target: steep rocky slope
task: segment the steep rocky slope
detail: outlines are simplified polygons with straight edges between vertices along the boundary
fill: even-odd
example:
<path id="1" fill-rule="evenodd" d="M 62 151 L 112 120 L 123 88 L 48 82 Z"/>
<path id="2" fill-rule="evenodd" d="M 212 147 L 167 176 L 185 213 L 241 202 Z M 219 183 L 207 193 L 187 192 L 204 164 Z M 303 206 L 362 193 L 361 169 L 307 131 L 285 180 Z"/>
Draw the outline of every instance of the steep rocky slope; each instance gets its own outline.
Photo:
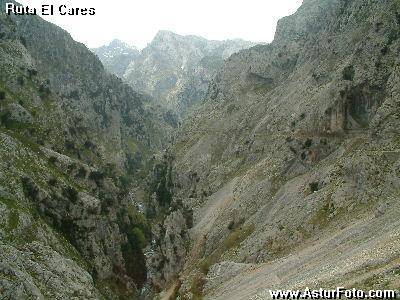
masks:
<path id="1" fill-rule="evenodd" d="M 393 0 L 306 0 L 294 15 L 280 19 L 274 41 L 270 44 L 257 46 L 231 56 L 211 84 L 206 103 L 183 123 L 176 142 L 166 153 L 162 165 L 166 171 L 156 174 L 164 188 L 162 193 L 155 193 L 150 206 L 158 210 L 168 199 L 169 211 L 160 211 L 163 216 L 153 228 L 156 239 L 148 262 L 151 279 L 159 289 L 169 288 L 169 295 L 178 294 L 185 300 L 202 296 L 206 299 L 268 299 L 268 288 L 290 288 L 319 287 L 400 288 L 400 243 L 399 202 L 400 163 L 399 116 L 400 82 L 400 2 Z"/>
<path id="2" fill-rule="evenodd" d="M 156 104 L 179 115 L 184 114 L 189 107 L 203 99 L 207 91 L 209 84 L 223 63 L 224 59 L 228 58 L 231 54 L 250 47 L 255 43 L 239 40 L 212 41 L 196 36 L 182 36 L 169 31 L 159 31 L 151 43 L 141 51 L 140 55 L 131 62 L 127 67 L 123 79 L 136 89 L 152 96 Z M 99 56 L 105 65 L 108 66 L 108 61 Z M 115 65 L 121 65 L 120 60 Z"/>
<path id="3" fill-rule="evenodd" d="M 13 299 L 72 299 L 133 298 L 146 281 L 146 266 L 142 249 L 150 238 L 149 225 L 134 203 L 139 200 L 128 196 L 128 188 L 146 174 L 147 160 L 155 148 L 160 146 L 164 136 L 157 118 L 145 108 L 146 97 L 137 93 L 113 75 L 107 74 L 99 60 L 84 45 L 77 43 L 63 30 L 34 16 L 7 16 L 4 12 L 5 2 L 0 0 L 0 25 L 0 293 L 2 298 Z"/>
<path id="4" fill-rule="evenodd" d="M 151 294 L 138 293 L 143 286 L 151 287 L 165 298 L 178 296 L 182 299 L 268 299 L 268 288 L 326 288 L 340 286 L 364 288 L 400 288 L 400 225 L 399 221 L 400 171 L 399 107 L 400 91 L 400 3 L 396 0 L 305 0 L 298 13 L 279 21 L 275 39 L 270 45 L 259 45 L 233 55 L 223 63 L 225 47 L 203 46 L 203 39 L 191 37 L 191 46 L 181 37 L 162 31 L 154 41 L 155 54 L 148 53 L 135 77 L 137 87 L 151 93 L 173 110 L 185 112 L 187 101 L 195 101 L 207 91 L 207 101 L 183 123 L 173 142 L 160 156 L 152 153 L 164 144 L 166 116 L 152 108 L 152 99 L 137 93 L 119 79 L 107 73 L 96 57 L 62 30 L 35 17 L 9 17 L 0 12 L 0 293 L 11 299 L 49 298 L 54 299 L 153 298 Z M 205 58 L 217 74 L 213 81 L 208 69 L 190 63 Z"/>
<path id="5" fill-rule="evenodd" d="M 99 58 L 107 70 L 111 73 L 116 75 L 121 78 L 122 78 L 130 64 L 133 63 L 140 53 L 138 49 L 134 47 L 130 46 L 125 43 L 117 39 L 112 41 L 109 45 L 105 45 L 101 47 L 92 49 L 92 50 Z"/>

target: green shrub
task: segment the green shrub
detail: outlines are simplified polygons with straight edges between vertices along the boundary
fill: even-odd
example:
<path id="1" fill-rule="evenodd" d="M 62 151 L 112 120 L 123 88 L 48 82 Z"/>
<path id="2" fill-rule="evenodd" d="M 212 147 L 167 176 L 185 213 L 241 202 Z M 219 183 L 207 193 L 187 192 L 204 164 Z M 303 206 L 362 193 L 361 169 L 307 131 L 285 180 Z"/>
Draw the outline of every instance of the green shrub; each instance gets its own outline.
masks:
<path id="1" fill-rule="evenodd" d="M 52 164 L 54 164 L 58 161 L 56 157 L 54 156 L 50 156 L 49 158 L 49 162 Z"/>
<path id="2" fill-rule="evenodd" d="M 46 84 L 41 84 L 39 88 L 39 92 L 43 94 L 48 94 L 50 92 L 49 87 L 46 86 Z"/>
<path id="3" fill-rule="evenodd" d="M 129 243 L 125 243 L 121 248 L 123 257 L 125 262 L 125 266 L 127 274 L 132 278 L 139 287 L 141 287 L 145 284 L 147 277 L 147 270 L 145 261 L 145 257 L 141 249 L 137 246 L 133 246 Z"/>
<path id="4" fill-rule="evenodd" d="M 56 179 L 54 178 L 52 178 L 48 180 L 48 183 L 49 185 L 54 187 L 58 185 L 58 183 Z"/>
<path id="5" fill-rule="evenodd" d="M 231 231 L 241 227 L 245 221 L 245 219 L 243 218 L 238 218 L 240 219 L 232 220 L 230 221 L 228 225 L 228 229 Z"/>
<path id="6" fill-rule="evenodd" d="M 233 230 L 235 226 L 235 223 L 232 219 L 228 225 L 228 228 L 229 230 Z"/>
<path id="7" fill-rule="evenodd" d="M 41 99 L 46 99 L 51 93 L 50 88 L 45 84 L 47 83 L 42 83 L 44 84 L 41 84 L 39 88 L 39 92 Z"/>
<path id="8" fill-rule="evenodd" d="M 125 168 L 127 172 L 128 175 L 134 175 L 136 171 L 137 170 L 139 165 L 138 158 L 132 154 L 128 153 L 127 156 L 125 163 Z"/>
<path id="9" fill-rule="evenodd" d="M 90 141 L 88 139 L 86 142 L 85 140 L 84 147 L 87 149 L 93 149 L 95 145 Z"/>
<path id="10" fill-rule="evenodd" d="M 4 100 L 6 95 L 5 92 L 6 91 L 0 91 L 0 100 Z"/>
<path id="11" fill-rule="evenodd" d="M 75 144 L 74 142 L 70 140 L 66 140 L 65 143 L 65 148 L 69 151 L 75 151 L 76 149 Z"/>
<path id="12" fill-rule="evenodd" d="M 80 179 L 86 178 L 87 172 L 85 168 L 84 167 L 80 167 L 77 172 L 76 177 L 78 178 L 82 178 Z"/>
<path id="13" fill-rule="evenodd" d="M 350 66 L 345 67 L 342 74 L 343 75 L 343 79 L 349 81 L 353 81 L 355 74 L 354 66 L 350 65 Z"/>
<path id="14" fill-rule="evenodd" d="M 118 177 L 118 186 L 123 192 L 127 192 L 128 191 L 132 181 L 132 177 L 126 176 L 125 175 L 123 176 Z"/>
<path id="15" fill-rule="evenodd" d="M 102 167 L 103 172 L 107 177 L 111 178 L 116 179 L 117 175 L 117 166 L 113 163 L 107 163 L 104 167 L 103 169 Z"/>
<path id="16" fill-rule="evenodd" d="M 319 189 L 319 183 L 317 182 L 313 182 L 309 184 L 310 191 L 313 193 L 314 192 L 318 191 Z"/>
<path id="17" fill-rule="evenodd" d="M 67 168 L 67 172 L 70 174 L 77 168 L 77 164 L 74 162 L 73 162 L 69 164 Z"/>
<path id="18" fill-rule="evenodd" d="M 22 43 L 22 46 L 23 44 L 26 48 L 27 44 L 26 39 L 24 37 L 20 36 L 19 38 L 21 43 Z"/>
<path id="19" fill-rule="evenodd" d="M 79 91 L 77 90 L 72 91 L 69 95 L 69 98 L 72 98 L 78 100 L 80 99 Z"/>
<path id="20" fill-rule="evenodd" d="M 102 184 L 103 179 L 104 181 L 105 176 L 102 172 L 98 171 L 91 171 L 90 176 L 89 174 L 89 179 L 93 180 L 93 182 L 94 180 L 97 186 L 101 186 Z"/>
<path id="21" fill-rule="evenodd" d="M 72 203 L 76 203 L 78 200 L 78 191 L 74 188 L 70 186 L 63 188 L 62 194 L 65 198 L 69 199 Z"/>
<path id="22" fill-rule="evenodd" d="M 108 208 L 112 206 L 114 204 L 114 200 L 112 196 L 110 194 L 102 192 L 100 192 L 99 197 L 101 200 L 101 210 L 102 214 L 107 214 L 108 212 Z"/>
<path id="23" fill-rule="evenodd" d="M 17 79 L 18 84 L 22 86 L 24 85 L 24 78 L 21 76 L 20 75 Z"/>
<path id="24" fill-rule="evenodd" d="M 311 139 L 307 139 L 304 145 L 304 148 L 310 148 L 312 146 L 313 142 Z"/>
<path id="25" fill-rule="evenodd" d="M 135 227 L 130 230 L 129 230 L 127 234 L 128 240 L 132 246 L 133 245 L 134 245 L 142 249 L 146 247 L 147 241 L 146 243 L 146 238 L 144 234 L 139 228 Z"/>
<path id="26" fill-rule="evenodd" d="M 170 191 L 168 189 L 165 184 L 165 180 L 163 180 L 159 185 L 159 186 L 156 192 L 158 201 L 162 206 L 166 207 L 170 205 L 172 199 L 172 195 Z"/>
<path id="27" fill-rule="evenodd" d="M 22 177 L 21 180 L 22 185 L 25 196 L 31 199 L 32 200 L 36 200 L 38 196 L 39 192 L 39 190 L 31 179 L 27 177 Z"/>
<path id="28" fill-rule="evenodd" d="M 77 247 L 76 239 L 74 237 L 76 233 L 78 228 L 77 227 L 72 220 L 67 218 L 62 220 L 60 225 L 58 226 L 57 226 L 61 232 L 65 235 L 73 246 Z"/>
<path id="29" fill-rule="evenodd" d="M 393 30 L 389 32 L 388 36 L 388 40 L 387 45 L 389 45 L 389 46 L 395 41 L 399 38 L 399 35 L 397 31 Z"/>
<path id="30" fill-rule="evenodd" d="M 172 199 L 172 194 L 168 187 L 172 185 L 172 181 L 170 177 L 170 172 L 168 172 L 168 164 L 164 162 L 164 163 L 155 164 L 152 176 L 152 180 L 150 184 L 150 189 L 151 193 L 156 193 L 158 201 L 161 206 L 165 208 L 170 206 Z"/>
<path id="31" fill-rule="evenodd" d="M 11 117 L 11 113 L 7 111 L 3 113 L 0 116 L 0 120 L 2 124 L 8 128 L 9 128 L 12 122 Z"/>
<path id="32" fill-rule="evenodd" d="M 32 78 L 32 77 L 37 75 L 38 74 L 37 70 L 33 69 L 28 69 L 28 73 L 30 78 Z"/>

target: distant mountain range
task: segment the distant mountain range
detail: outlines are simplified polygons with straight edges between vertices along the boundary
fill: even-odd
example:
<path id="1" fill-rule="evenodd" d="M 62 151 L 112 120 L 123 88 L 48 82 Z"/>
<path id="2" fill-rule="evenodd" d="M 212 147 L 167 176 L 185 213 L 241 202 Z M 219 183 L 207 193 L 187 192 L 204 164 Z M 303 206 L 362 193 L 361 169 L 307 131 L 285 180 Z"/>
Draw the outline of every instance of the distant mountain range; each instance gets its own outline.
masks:
<path id="1" fill-rule="evenodd" d="M 118 76 L 137 90 L 151 95 L 156 103 L 169 110 L 181 115 L 190 107 L 197 103 L 205 97 L 209 84 L 226 59 L 232 54 L 255 45 L 255 43 L 238 39 L 234 40 L 217 41 L 209 40 L 196 36 L 182 36 L 169 31 L 159 31 L 151 43 L 141 51 L 118 40 L 112 41 L 109 45 L 98 48 L 92 50 L 103 63 L 106 69 Z"/>

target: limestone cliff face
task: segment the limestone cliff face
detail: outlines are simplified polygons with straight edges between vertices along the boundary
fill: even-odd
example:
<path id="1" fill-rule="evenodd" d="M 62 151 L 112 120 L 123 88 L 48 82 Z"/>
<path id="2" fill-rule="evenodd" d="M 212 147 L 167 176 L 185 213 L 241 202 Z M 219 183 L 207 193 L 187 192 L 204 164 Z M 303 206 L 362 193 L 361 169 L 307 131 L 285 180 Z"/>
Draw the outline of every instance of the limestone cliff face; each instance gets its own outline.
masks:
<path id="1" fill-rule="evenodd" d="M 131 298 L 137 296 L 147 277 L 143 249 L 150 238 L 150 226 L 135 205 L 141 199 L 129 197 L 128 188 L 145 174 L 146 159 L 161 142 L 162 136 L 156 117 L 142 104 L 148 100 L 113 75 L 107 74 L 99 60 L 83 45 L 72 40 L 68 33 L 53 25 L 33 16 L 9 17 L 1 9 L 0 14 L 0 289 L 0 295 L 14 299 L 46 298 L 71 299 Z M 4 9 L 4 1 L 0 1 L 0 7 Z"/>
<path id="2" fill-rule="evenodd" d="M 185 114 L 187 109 L 204 98 L 209 84 L 223 63 L 224 60 L 234 53 L 254 45 L 254 43 L 241 40 L 212 41 L 196 36 L 182 36 L 169 31 L 159 31 L 151 43 L 141 51 L 139 56 L 129 63 L 123 76 L 124 80 L 137 90 L 142 91 L 152 96 L 156 104 L 179 115 Z M 99 56 L 106 66 L 109 64 L 108 60 Z M 120 60 L 114 65 L 121 65 Z"/>
<path id="3" fill-rule="evenodd" d="M 72 40 L 69 34 L 39 19 L 18 17 L 13 19 L 17 24 L 17 29 L 35 63 L 36 70 L 45 74 L 48 85 L 60 99 L 58 103 L 64 111 L 71 111 L 75 119 L 75 124 L 85 129 L 70 133 L 72 135 L 89 135 L 93 144 L 99 144 L 98 151 L 98 157 L 114 164 L 119 168 L 130 167 L 137 170 L 140 166 L 141 156 L 146 155 L 147 149 L 161 144 L 161 134 L 157 133 L 157 129 L 149 120 L 153 117 L 145 108 L 143 102 L 147 101 L 146 97 L 134 91 L 119 79 L 105 72 L 101 62 L 82 44 L 77 43 Z M 79 149 L 82 145 L 73 145 Z M 80 119 L 84 120 L 79 124 Z"/>
<path id="4" fill-rule="evenodd" d="M 225 62 L 210 86 L 206 103 L 186 120 L 176 142 L 169 151 L 174 154 L 171 182 L 172 199 L 180 199 L 183 206 L 193 209 L 194 227 L 188 230 L 191 241 L 180 276 L 173 286 L 183 298 L 191 299 L 202 294 L 207 299 L 247 299 L 264 293 L 270 288 L 293 288 L 331 286 L 343 286 L 366 288 L 398 287 L 398 276 L 395 262 L 399 254 L 398 192 L 399 141 L 397 137 L 399 122 L 399 93 L 400 7 L 398 1 L 324 0 L 309 0 L 293 15 L 279 21 L 275 39 L 271 44 L 256 46 L 233 55 Z"/>

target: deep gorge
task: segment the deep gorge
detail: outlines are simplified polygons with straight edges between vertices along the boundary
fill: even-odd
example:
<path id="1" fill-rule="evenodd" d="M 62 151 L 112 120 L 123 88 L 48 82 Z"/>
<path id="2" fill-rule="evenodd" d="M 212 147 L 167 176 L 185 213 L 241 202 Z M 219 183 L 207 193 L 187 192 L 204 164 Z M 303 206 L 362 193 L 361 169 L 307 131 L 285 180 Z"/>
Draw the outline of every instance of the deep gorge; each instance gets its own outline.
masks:
<path id="1" fill-rule="evenodd" d="M 95 50 L 74 41 L 66 31 L 35 16 L 8 16 L 1 10 L 0 17 L 0 295 L 13 299 L 252 299 L 263 296 L 268 289 L 320 288 L 399 289 L 399 198 L 400 163 L 398 134 L 400 87 L 399 66 L 400 40 L 400 5 L 396 0 L 305 0 L 296 13 L 279 20 L 274 42 L 258 45 L 243 40 L 211 41 L 195 36 L 184 36 L 161 30 L 148 46 L 140 51 L 118 41 Z"/>

